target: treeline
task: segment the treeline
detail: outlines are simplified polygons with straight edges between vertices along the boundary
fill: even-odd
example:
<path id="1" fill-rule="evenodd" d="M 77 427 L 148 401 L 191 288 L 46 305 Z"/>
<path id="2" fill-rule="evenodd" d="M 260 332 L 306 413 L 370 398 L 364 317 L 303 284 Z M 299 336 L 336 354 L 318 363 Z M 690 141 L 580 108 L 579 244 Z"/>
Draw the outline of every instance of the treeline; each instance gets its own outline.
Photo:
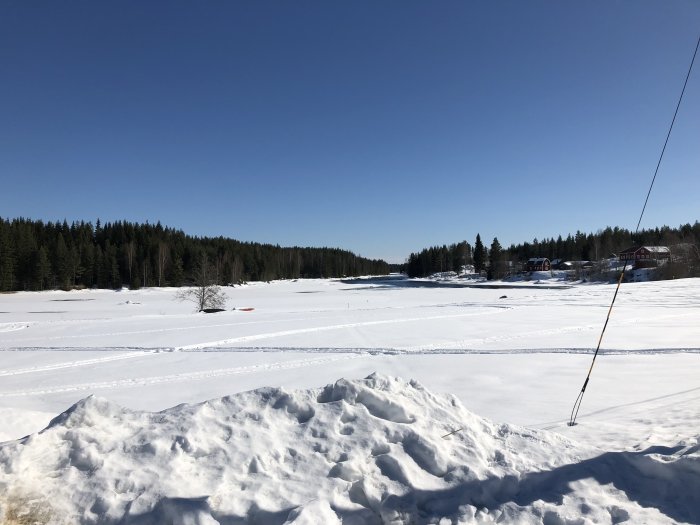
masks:
<path id="1" fill-rule="evenodd" d="M 511 271 L 519 271 L 523 263 L 533 257 L 546 257 L 551 260 L 558 259 L 566 261 L 600 261 L 611 257 L 623 250 L 635 245 L 659 245 L 668 246 L 671 250 L 674 261 L 684 266 L 687 271 L 674 272 L 676 276 L 691 276 L 700 275 L 700 266 L 697 259 L 700 242 L 700 223 L 696 221 L 693 225 L 687 224 L 674 228 L 666 226 L 660 228 L 646 229 L 635 234 L 626 229 L 608 227 L 595 233 L 586 234 L 579 231 L 566 237 L 549 238 L 513 245 L 503 249 L 495 237 L 489 248 L 485 247 L 478 234 L 474 247 L 465 241 L 456 244 L 431 247 L 410 255 L 404 266 L 404 270 L 410 277 L 424 277 L 438 272 L 459 271 L 463 266 L 472 265 L 476 272 L 486 271 L 491 278 L 499 278 Z"/>
<path id="2" fill-rule="evenodd" d="M 211 238 L 190 236 L 181 231 L 155 224 L 140 224 L 123 221 L 101 224 L 99 219 L 94 226 L 89 222 L 44 222 L 21 218 L 9 220 L 0 218 L 0 291 L 62 289 L 81 287 L 111 288 L 153 286 L 181 286 L 194 282 L 197 269 L 206 263 L 215 283 L 226 284 L 247 281 L 298 278 L 354 276 L 389 273 L 389 266 L 385 261 L 362 258 L 346 250 L 330 248 L 281 247 L 277 245 L 244 242 L 222 237 Z"/>
<path id="3" fill-rule="evenodd" d="M 418 253 L 412 253 L 407 260 L 403 270 L 409 277 L 424 277 L 436 273 L 455 271 L 459 271 L 462 267 L 473 264 L 472 246 L 466 241 L 450 245 L 436 246 L 424 249 Z"/>
<path id="4" fill-rule="evenodd" d="M 659 245 L 671 247 L 683 244 L 693 244 L 697 246 L 700 242 L 700 223 L 696 222 L 692 225 L 688 223 L 677 228 L 673 228 L 666 226 L 643 230 L 635 233 L 625 229 L 608 227 L 595 233 L 585 234 L 579 231 L 564 238 L 560 237 L 540 240 L 535 239 L 530 243 L 526 242 L 516 245 L 512 245 L 507 249 L 511 257 L 523 260 L 532 257 L 545 257 L 552 259 L 596 261 L 609 257 L 633 246 L 646 245 Z"/>

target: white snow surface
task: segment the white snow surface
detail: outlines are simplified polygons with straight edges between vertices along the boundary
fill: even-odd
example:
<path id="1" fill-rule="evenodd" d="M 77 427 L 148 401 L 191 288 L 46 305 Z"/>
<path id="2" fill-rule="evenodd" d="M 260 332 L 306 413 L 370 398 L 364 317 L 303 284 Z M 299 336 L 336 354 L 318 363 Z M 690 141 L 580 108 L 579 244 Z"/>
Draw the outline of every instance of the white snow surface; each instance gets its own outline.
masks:
<path id="1" fill-rule="evenodd" d="M 0 442 L 0 523 L 208 524 L 503 523 L 582 524 L 615 523 L 700 523 L 700 425 L 700 279 L 623 284 L 575 427 L 565 425 L 584 379 L 615 288 L 611 285 L 539 281 L 494 285 L 462 280 L 405 280 L 394 277 L 381 279 L 284 281 L 226 288 L 231 310 L 215 314 L 194 314 L 191 304 L 174 302 L 175 289 L 0 294 Z"/>

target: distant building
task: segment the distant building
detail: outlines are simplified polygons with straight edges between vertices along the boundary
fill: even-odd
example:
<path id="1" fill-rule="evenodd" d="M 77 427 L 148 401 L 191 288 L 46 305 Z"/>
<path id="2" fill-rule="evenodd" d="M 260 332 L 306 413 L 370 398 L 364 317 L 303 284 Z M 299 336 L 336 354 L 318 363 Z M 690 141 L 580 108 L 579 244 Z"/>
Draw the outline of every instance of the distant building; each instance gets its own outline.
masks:
<path id="1" fill-rule="evenodd" d="M 575 269 L 589 270 L 594 267 L 594 262 L 585 260 L 574 260 L 572 261 L 564 261 L 560 263 L 555 267 L 553 262 L 552 265 L 553 269 L 566 270 L 577 270 Z"/>
<path id="2" fill-rule="evenodd" d="M 525 271 L 547 271 L 551 270 L 551 264 L 549 258 L 530 258 L 525 265 Z"/>
<path id="3" fill-rule="evenodd" d="M 669 262 L 671 258 L 670 249 L 664 246 L 635 246 L 622 251 L 619 255 L 620 262 L 627 263 L 631 263 L 636 267 L 648 267 L 657 266 L 661 263 Z"/>
<path id="4" fill-rule="evenodd" d="M 562 269 L 560 266 L 566 262 L 564 260 L 560 258 L 555 258 L 557 259 L 553 259 L 549 262 L 551 263 L 551 268 L 555 270 Z"/>

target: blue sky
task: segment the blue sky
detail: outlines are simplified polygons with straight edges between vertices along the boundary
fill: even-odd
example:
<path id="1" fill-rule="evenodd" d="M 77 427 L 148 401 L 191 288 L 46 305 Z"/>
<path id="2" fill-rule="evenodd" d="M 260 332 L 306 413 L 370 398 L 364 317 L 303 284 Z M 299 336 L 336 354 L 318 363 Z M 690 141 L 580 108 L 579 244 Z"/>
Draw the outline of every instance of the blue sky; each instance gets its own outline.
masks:
<path id="1" fill-rule="evenodd" d="M 634 229 L 700 30 L 700 1 L 486 2 L 363 2 L 291 1 L 191 2 L 30 2 L 6 0 L 0 7 L 0 216 L 51 220 L 158 221 L 196 235 L 222 236 L 283 245 L 334 246 L 397 263 L 426 246 L 498 236 L 502 245 L 615 225 Z M 678 224 L 700 220 L 700 70 L 694 70 L 642 227 Z"/>

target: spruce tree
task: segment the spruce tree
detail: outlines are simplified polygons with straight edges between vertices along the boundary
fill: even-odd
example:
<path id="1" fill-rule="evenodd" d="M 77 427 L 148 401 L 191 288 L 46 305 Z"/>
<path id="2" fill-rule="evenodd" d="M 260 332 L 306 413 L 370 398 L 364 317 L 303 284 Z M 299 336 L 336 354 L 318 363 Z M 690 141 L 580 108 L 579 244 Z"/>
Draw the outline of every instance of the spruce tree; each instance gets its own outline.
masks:
<path id="1" fill-rule="evenodd" d="M 40 290 L 44 290 L 49 281 L 51 273 L 51 266 L 45 247 L 41 246 L 37 253 L 35 268 L 35 283 L 34 288 Z"/>
<path id="2" fill-rule="evenodd" d="M 476 272 L 480 273 L 484 268 L 486 256 L 484 247 L 479 234 L 477 234 L 475 244 L 473 256 L 474 267 Z"/>
<path id="3" fill-rule="evenodd" d="M 71 267 L 69 258 L 70 256 L 69 251 L 65 242 L 63 235 L 59 233 L 56 240 L 54 256 L 54 270 L 57 280 L 57 284 L 61 289 L 68 290 L 71 288 Z"/>
<path id="4" fill-rule="evenodd" d="M 497 238 L 495 237 L 491 245 L 489 253 L 489 265 L 487 278 L 490 280 L 493 279 L 499 279 L 504 275 L 503 254 L 502 248 Z"/>
<path id="5" fill-rule="evenodd" d="M 184 279 L 184 272 L 182 259 L 180 256 L 176 256 L 173 263 L 172 268 L 171 281 L 170 285 L 178 287 L 183 285 Z"/>

